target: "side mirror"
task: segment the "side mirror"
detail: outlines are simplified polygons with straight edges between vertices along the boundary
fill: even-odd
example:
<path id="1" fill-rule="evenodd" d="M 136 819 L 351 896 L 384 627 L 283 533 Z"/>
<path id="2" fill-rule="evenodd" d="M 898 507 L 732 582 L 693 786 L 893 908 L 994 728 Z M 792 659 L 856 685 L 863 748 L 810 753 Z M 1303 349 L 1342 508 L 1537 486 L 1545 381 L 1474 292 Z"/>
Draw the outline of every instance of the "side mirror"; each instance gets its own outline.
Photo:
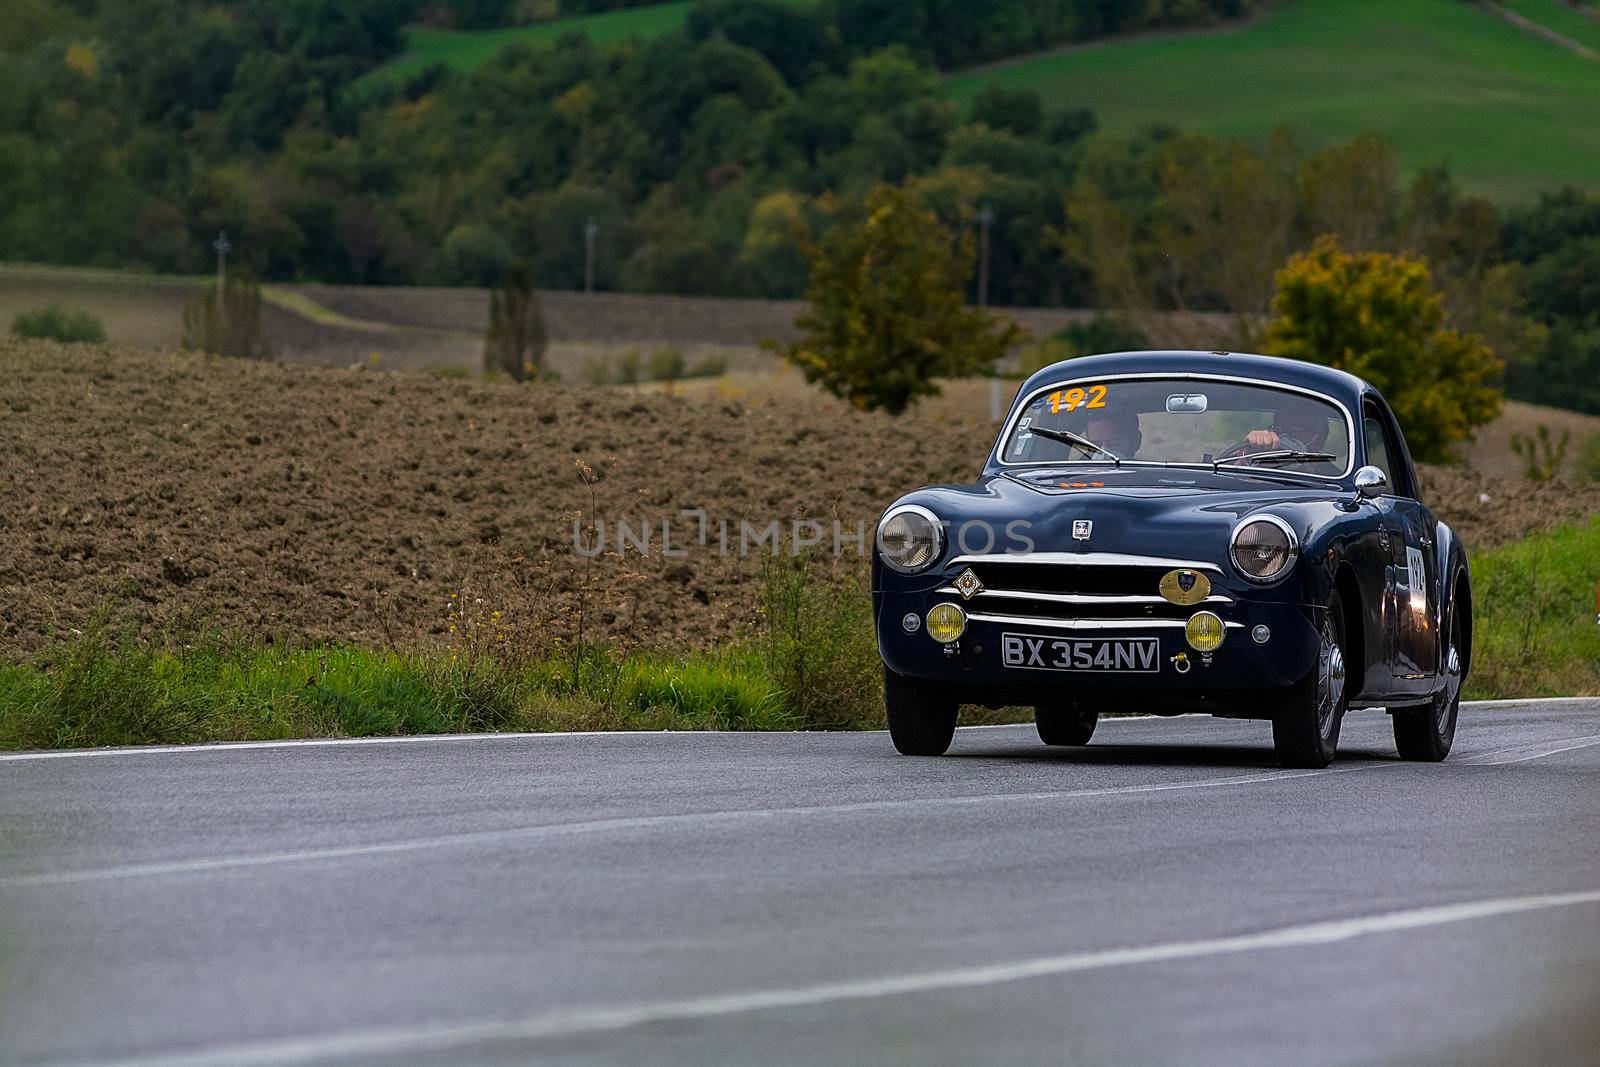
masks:
<path id="1" fill-rule="evenodd" d="M 1360 468 L 1356 473 L 1354 477 L 1355 486 L 1359 494 L 1364 498 L 1370 499 L 1382 495 L 1388 484 L 1387 476 L 1381 469 L 1375 466 L 1368 465 Z"/>

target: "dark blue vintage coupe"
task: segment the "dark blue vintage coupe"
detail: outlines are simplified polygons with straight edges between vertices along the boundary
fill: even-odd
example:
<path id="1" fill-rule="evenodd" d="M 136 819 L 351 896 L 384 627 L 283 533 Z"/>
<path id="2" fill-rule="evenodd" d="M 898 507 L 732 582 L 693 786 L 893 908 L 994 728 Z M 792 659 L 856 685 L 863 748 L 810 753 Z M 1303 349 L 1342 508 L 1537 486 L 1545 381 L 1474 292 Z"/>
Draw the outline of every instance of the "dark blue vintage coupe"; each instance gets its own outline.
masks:
<path id="1" fill-rule="evenodd" d="M 1032 706 L 1045 744 L 1088 743 L 1101 711 L 1185 712 L 1271 721 L 1276 754 L 1287 767 L 1324 767 L 1333 759 L 1346 708 L 1381 706 L 1391 714 L 1398 751 L 1404 759 L 1442 761 L 1454 740 L 1460 691 L 1471 661 L 1471 591 L 1465 553 L 1456 535 L 1420 500 L 1416 475 L 1395 417 L 1375 387 L 1347 373 L 1291 360 L 1227 353 L 1149 352 L 1086 357 L 1049 366 L 1026 381 L 975 484 L 925 487 L 898 500 L 879 521 L 873 567 L 874 607 L 891 737 L 902 754 L 940 755 L 952 741 L 959 704 Z"/>

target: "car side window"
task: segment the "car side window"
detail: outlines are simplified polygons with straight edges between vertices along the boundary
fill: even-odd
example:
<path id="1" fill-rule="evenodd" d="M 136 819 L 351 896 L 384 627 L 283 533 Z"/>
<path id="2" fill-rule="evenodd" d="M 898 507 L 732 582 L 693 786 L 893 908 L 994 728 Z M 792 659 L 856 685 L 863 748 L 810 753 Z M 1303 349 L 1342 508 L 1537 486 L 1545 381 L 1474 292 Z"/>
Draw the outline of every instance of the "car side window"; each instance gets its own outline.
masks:
<path id="1" fill-rule="evenodd" d="M 1368 405 L 1363 409 L 1363 431 L 1367 452 L 1367 464 L 1382 469 L 1387 481 L 1389 495 L 1408 496 L 1413 492 L 1405 473 L 1397 468 L 1397 458 L 1400 454 L 1395 445 L 1386 420 L 1382 419 L 1375 409 Z"/>

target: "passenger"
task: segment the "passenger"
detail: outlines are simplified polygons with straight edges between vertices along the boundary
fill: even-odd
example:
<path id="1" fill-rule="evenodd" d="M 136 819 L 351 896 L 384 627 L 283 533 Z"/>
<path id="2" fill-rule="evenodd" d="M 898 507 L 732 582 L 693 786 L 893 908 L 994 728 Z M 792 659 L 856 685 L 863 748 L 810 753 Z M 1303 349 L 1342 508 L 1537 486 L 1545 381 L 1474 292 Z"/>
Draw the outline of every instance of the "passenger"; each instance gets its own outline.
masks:
<path id="1" fill-rule="evenodd" d="M 1142 444 L 1142 435 L 1137 414 L 1132 412 L 1114 412 L 1107 410 L 1096 410 L 1090 412 L 1082 435 L 1095 444 L 1108 449 L 1120 459 L 1133 458 Z"/>

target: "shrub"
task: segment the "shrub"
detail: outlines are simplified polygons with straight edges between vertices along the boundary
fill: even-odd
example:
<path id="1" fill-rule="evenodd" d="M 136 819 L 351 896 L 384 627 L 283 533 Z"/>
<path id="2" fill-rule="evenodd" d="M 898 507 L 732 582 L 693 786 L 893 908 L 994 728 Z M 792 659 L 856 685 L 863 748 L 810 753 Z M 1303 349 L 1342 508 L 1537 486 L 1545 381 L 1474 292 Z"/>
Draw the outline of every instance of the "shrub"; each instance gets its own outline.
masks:
<path id="1" fill-rule="evenodd" d="M 686 368 L 686 362 L 682 352 L 678 348 L 668 346 L 652 353 L 649 363 L 649 375 L 651 379 L 663 381 L 669 385 L 684 376 Z"/>
<path id="2" fill-rule="evenodd" d="M 1559 439 L 1553 438 L 1548 426 L 1540 422 L 1534 435 L 1520 432 L 1513 434 L 1511 441 L 1512 450 L 1523 461 L 1525 478 L 1536 483 L 1549 482 L 1555 478 L 1565 458 L 1571 434 L 1569 430 L 1563 430 Z"/>
<path id="3" fill-rule="evenodd" d="M 98 343 L 106 340 L 102 321 L 87 311 L 67 309 L 58 304 L 51 304 L 45 307 L 18 314 L 12 321 L 11 333 L 19 337 L 33 339 L 48 339 L 71 343 L 81 342 Z"/>

